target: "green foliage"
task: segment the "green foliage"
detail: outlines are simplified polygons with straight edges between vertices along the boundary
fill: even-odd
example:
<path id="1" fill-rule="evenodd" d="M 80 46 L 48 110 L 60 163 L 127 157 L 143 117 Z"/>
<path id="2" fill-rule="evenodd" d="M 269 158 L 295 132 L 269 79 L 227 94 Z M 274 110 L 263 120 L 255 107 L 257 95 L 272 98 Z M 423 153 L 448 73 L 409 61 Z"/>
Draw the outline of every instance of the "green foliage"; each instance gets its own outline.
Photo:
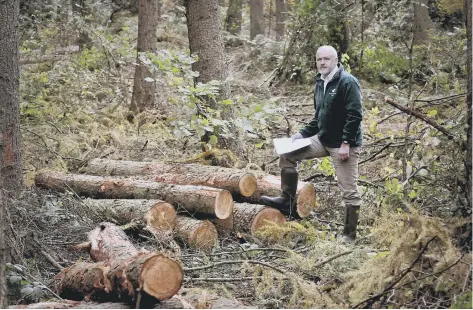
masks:
<path id="1" fill-rule="evenodd" d="M 466 292 L 462 294 L 456 299 L 456 302 L 449 308 L 452 309 L 471 309 L 472 307 L 472 292 Z"/>
<path id="2" fill-rule="evenodd" d="M 387 43 L 380 42 L 372 46 L 364 49 L 363 60 L 363 66 L 361 72 L 363 77 L 371 81 L 379 81 L 379 74 L 382 73 L 388 75 L 392 74 L 397 75 L 403 75 L 408 69 L 408 60 L 400 53 L 396 53 L 388 48 Z"/>

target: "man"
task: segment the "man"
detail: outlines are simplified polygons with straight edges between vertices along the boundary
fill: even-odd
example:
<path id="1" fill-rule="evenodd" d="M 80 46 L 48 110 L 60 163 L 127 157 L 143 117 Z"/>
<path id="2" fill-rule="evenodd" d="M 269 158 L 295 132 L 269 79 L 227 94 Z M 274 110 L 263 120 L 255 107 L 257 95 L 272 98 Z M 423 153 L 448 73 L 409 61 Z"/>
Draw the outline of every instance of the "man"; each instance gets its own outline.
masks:
<path id="1" fill-rule="evenodd" d="M 262 196 L 260 203 L 279 209 L 287 213 L 297 214 L 295 207 L 297 186 L 298 182 L 297 162 L 301 160 L 327 156 L 331 156 L 336 173 L 337 180 L 346 209 L 343 234 L 348 241 L 356 239 L 356 231 L 360 206 L 362 201 L 357 185 L 358 175 L 358 163 L 362 142 L 362 99 L 359 81 L 349 73 L 339 64 L 336 50 L 331 46 L 321 46 L 316 53 L 316 61 L 318 72 L 315 83 L 314 98 L 315 116 L 312 121 L 297 133 L 291 137 L 293 141 L 302 138 L 310 138 L 312 144 L 299 150 L 280 156 L 281 179 L 282 197 L 272 197 Z"/>

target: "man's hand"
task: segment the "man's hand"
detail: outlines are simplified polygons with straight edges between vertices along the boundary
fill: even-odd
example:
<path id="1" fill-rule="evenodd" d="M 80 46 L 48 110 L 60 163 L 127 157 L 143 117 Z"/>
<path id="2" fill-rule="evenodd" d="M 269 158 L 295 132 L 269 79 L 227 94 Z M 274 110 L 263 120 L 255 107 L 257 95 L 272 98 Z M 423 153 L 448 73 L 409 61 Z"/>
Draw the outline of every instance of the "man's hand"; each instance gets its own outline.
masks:
<path id="1" fill-rule="evenodd" d="M 350 146 L 349 144 L 343 143 L 342 143 L 339 150 L 339 156 L 341 160 L 347 160 L 349 158 Z"/>
<path id="2" fill-rule="evenodd" d="M 301 133 L 299 132 L 291 136 L 291 141 L 293 142 L 298 139 L 302 139 L 303 137 Z"/>

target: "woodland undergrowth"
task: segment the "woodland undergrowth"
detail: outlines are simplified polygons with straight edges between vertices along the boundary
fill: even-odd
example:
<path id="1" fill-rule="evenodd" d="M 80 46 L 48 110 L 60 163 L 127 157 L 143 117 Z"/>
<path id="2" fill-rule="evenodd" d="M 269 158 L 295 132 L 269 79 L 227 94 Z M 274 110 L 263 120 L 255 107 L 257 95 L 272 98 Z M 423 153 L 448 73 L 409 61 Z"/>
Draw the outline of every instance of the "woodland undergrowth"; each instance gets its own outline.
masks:
<path id="1" fill-rule="evenodd" d="M 221 240 L 212 254 L 237 250 L 242 260 L 261 260 L 274 268 L 246 263 L 201 273 L 199 277 L 235 274 L 253 279 L 242 279 L 242 285 L 187 281 L 183 286 L 200 287 L 247 301 L 251 305 L 269 308 L 317 308 L 380 307 L 439 308 L 471 306 L 471 249 L 465 245 L 464 227 L 472 215 L 464 214 L 462 148 L 425 123 L 416 119 L 411 126 L 408 139 L 404 139 L 405 115 L 384 103 L 384 95 L 390 95 L 403 104 L 409 101 L 406 95 L 405 65 L 402 52 L 380 39 L 367 47 L 366 67 L 358 73 L 362 84 L 365 110 L 364 121 L 365 143 L 360 165 L 360 186 L 365 203 L 361 211 L 359 237 L 356 244 L 344 244 L 335 238 L 341 227 L 343 212 L 330 158 L 305 161 L 300 165 L 301 178 L 316 184 L 319 208 L 307 219 L 282 226 L 268 226 L 253 237 L 245 236 L 247 246 L 231 240 Z M 314 71 L 307 56 L 321 38 L 307 37 L 294 43 L 300 52 L 294 66 L 284 62 L 283 46 L 269 39 L 252 42 L 242 39 L 239 45 L 227 45 L 228 58 L 232 59 L 232 97 L 222 105 L 233 105 L 239 108 L 234 121 L 244 137 L 244 154 L 237 156 L 218 149 L 211 143 L 209 153 L 201 154 L 200 136 L 203 131 L 225 128 L 225 121 L 216 112 L 208 123 L 194 117 L 201 95 L 212 95 L 213 85 L 193 86 L 192 58 L 187 55 L 187 39 L 182 9 L 167 11 L 160 34 L 162 39 L 157 54 L 142 56 L 153 70 L 153 79 L 162 89 L 161 100 L 157 108 L 132 116 L 128 109 L 131 97 L 137 26 L 136 16 L 119 16 L 112 24 L 87 30 L 94 43 L 91 48 L 66 53 L 54 61 L 22 65 L 21 83 L 22 149 L 27 185 L 32 187 L 35 174 L 43 169 L 76 172 L 92 158 L 197 162 L 278 173 L 277 162 L 271 146 L 271 138 L 292 134 L 312 117 L 312 85 L 304 83 Z M 72 193 L 60 195 L 31 188 L 10 200 L 8 215 L 12 252 L 9 273 L 12 300 L 17 303 L 55 297 L 50 289 L 56 269 L 37 249 L 52 253 L 56 262 L 66 266 L 86 255 L 69 251 L 69 245 L 85 240 L 86 234 L 96 223 L 93 211 L 81 203 L 81 199 Z M 442 58 L 442 53 L 461 53 L 462 46 L 445 46 L 448 38 L 463 43 L 463 33 L 459 30 L 453 34 L 437 33 L 428 48 L 420 51 L 415 89 L 419 98 L 447 97 L 461 92 L 463 86 L 456 68 L 455 57 Z M 418 109 L 463 139 L 465 122 L 463 96 L 448 100 L 419 102 Z M 22 41 L 22 57 L 41 57 L 62 47 L 70 46 L 74 31 L 53 25 Z M 219 260 L 211 255 L 183 248 L 181 262 L 186 266 Z M 281 68 L 291 70 L 289 77 L 304 74 L 299 81 L 295 77 L 275 87 L 268 87 L 275 69 L 282 64 Z M 402 76 L 394 84 L 381 84 L 374 74 L 390 68 L 388 73 Z M 133 234 L 133 243 L 154 250 L 159 246 L 149 238 Z M 406 143 L 409 147 L 408 180 L 403 180 L 401 165 Z M 37 288 L 38 296 L 31 298 L 19 291 L 25 287 Z"/>

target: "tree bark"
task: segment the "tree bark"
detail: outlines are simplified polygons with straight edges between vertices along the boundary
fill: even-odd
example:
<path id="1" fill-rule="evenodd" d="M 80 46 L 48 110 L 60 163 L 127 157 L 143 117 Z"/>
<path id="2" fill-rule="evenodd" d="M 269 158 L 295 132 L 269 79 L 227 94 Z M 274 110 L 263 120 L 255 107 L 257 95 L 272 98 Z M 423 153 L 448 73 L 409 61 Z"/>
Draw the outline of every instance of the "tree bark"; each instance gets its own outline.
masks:
<path id="1" fill-rule="evenodd" d="M 198 61 L 192 64 L 192 69 L 200 73 L 199 77 L 196 78 L 196 82 L 206 83 L 212 80 L 217 80 L 223 83 L 221 90 L 221 98 L 228 98 L 229 94 L 229 86 L 226 80 L 228 75 L 228 71 L 225 58 L 223 38 L 221 32 L 219 16 L 219 8 L 217 0 L 184 0 L 184 4 L 186 9 L 186 14 L 188 33 L 190 51 L 192 55 L 198 55 Z M 216 109 L 215 104 L 211 104 L 211 108 Z"/>
<path id="2" fill-rule="evenodd" d="M 206 220 L 199 220 L 184 216 L 177 216 L 176 220 L 175 233 L 176 237 L 182 242 L 194 248 L 205 250 L 211 250 L 215 244 L 218 238 L 218 234 L 216 228 L 210 221 Z"/>
<path id="3" fill-rule="evenodd" d="M 468 73 L 467 82 L 467 98 L 466 102 L 467 106 L 467 121 L 468 125 L 467 130 L 467 141 L 466 145 L 467 149 L 465 164 L 467 186 L 466 195 L 468 207 L 467 210 L 472 210 L 472 188 L 473 184 L 472 179 L 472 82 L 473 84 L 472 75 L 472 0 L 465 0 L 465 12 L 467 12 L 466 20 L 467 38 L 467 75 Z"/>
<path id="4" fill-rule="evenodd" d="M 250 0 L 250 39 L 252 40 L 259 34 L 263 34 L 264 32 L 264 0 Z"/>
<path id="5" fill-rule="evenodd" d="M 5 211 L 6 205 L 4 197 L 3 190 L 1 184 L 1 179 L 0 181 L 0 309 L 5 309 L 8 305 L 8 296 L 6 278 L 7 249 L 5 237 L 6 228 L 5 217 Z"/>
<path id="6" fill-rule="evenodd" d="M 54 172 L 44 172 L 38 174 L 35 179 L 36 186 L 53 189 L 61 191 L 72 190 L 77 194 L 94 198 L 137 199 L 158 199 L 163 200 L 169 203 L 180 205 L 189 212 L 201 213 L 213 215 L 219 218 L 226 218 L 232 214 L 233 208 L 233 199 L 231 193 L 226 190 L 219 189 L 201 186 L 183 185 L 173 185 L 130 178 L 119 178 L 69 174 L 65 174 Z"/>
<path id="7" fill-rule="evenodd" d="M 151 73 L 140 59 L 140 53 L 150 52 L 154 52 L 157 46 L 158 41 L 156 31 L 158 25 L 159 15 L 159 0 L 139 0 L 138 19 L 138 31 L 137 56 L 134 79 L 133 93 L 130 108 L 131 111 L 136 112 L 141 112 L 147 109 L 151 109 L 155 107 L 157 89 L 154 81 L 145 81 L 146 78 L 152 77 Z"/>
<path id="8" fill-rule="evenodd" d="M 229 0 L 229 4 L 227 13 L 226 24 L 226 31 L 234 35 L 236 35 L 240 34 L 241 30 L 242 18 L 242 12 L 243 0 Z"/>
<path id="9" fill-rule="evenodd" d="M 89 18 L 88 16 L 92 13 L 88 5 L 86 0 L 71 0 L 72 10 L 73 13 L 83 20 L 85 24 L 80 26 L 80 32 L 79 37 L 77 41 L 77 45 L 81 48 L 79 49 L 90 48 L 92 44 L 92 41 L 88 33 L 84 30 L 89 22 Z"/>
<path id="10" fill-rule="evenodd" d="M 256 189 L 257 183 L 256 179 L 254 175 L 237 169 L 226 168 L 213 166 L 206 166 L 195 164 L 181 164 L 175 163 L 169 164 L 154 162 L 146 162 L 124 161 L 101 159 L 93 159 L 84 170 L 85 172 L 96 175 L 121 175 L 125 176 L 142 175 L 157 175 L 155 181 L 175 184 L 198 185 L 222 188 L 234 193 L 239 193 L 246 197 L 252 196 Z"/>
<path id="11" fill-rule="evenodd" d="M 241 199 L 241 200 L 254 203 L 258 203 L 260 198 L 262 195 L 271 196 L 281 196 L 281 181 L 280 177 L 266 174 L 258 174 L 257 179 L 258 185 L 255 194 L 250 197 Z M 298 215 L 302 218 L 309 216 L 311 211 L 317 207 L 316 202 L 316 195 L 315 188 L 312 183 L 299 181 L 297 191 L 297 211 Z"/>
<path id="12" fill-rule="evenodd" d="M 248 232 L 252 235 L 254 235 L 256 231 L 262 228 L 268 224 L 268 222 L 272 222 L 278 225 L 283 225 L 286 221 L 285 216 L 279 211 L 273 208 L 266 207 L 262 205 L 257 205 L 245 203 L 237 203 L 234 207 L 234 230 Z"/>
<path id="13" fill-rule="evenodd" d="M 80 262 L 63 269 L 55 278 L 55 290 L 61 297 L 78 300 L 111 300 L 112 284 L 106 275 L 109 269 L 105 262 L 94 263 Z"/>
<path id="14" fill-rule="evenodd" d="M 286 0 L 275 0 L 275 4 L 276 14 L 275 18 L 276 20 L 275 31 L 277 40 L 282 40 L 284 39 L 285 31 L 285 24 L 287 16 L 287 11 Z"/>
<path id="15" fill-rule="evenodd" d="M 119 225 L 124 225 L 132 222 L 140 224 L 153 232 L 158 232 L 161 234 L 165 232 L 172 232 L 175 225 L 176 213 L 172 205 L 161 200 L 135 199 L 85 199 L 84 203 L 92 208 L 105 218 L 105 220 L 110 221 L 110 219 L 116 220 Z"/>
<path id="16" fill-rule="evenodd" d="M 215 227 L 219 235 L 226 238 L 231 236 L 231 234 L 234 230 L 234 216 L 233 214 L 228 217 L 228 218 L 224 219 L 220 219 L 216 218 L 211 220 Z"/>
<path id="17" fill-rule="evenodd" d="M 134 247 L 125 234 L 120 228 L 113 224 L 105 222 L 88 234 L 89 241 L 91 242 L 90 254 L 92 258 L 97 261 L 104 261 L 110 268 L 107 273 L 107 277 L 113 285 L 113 292 L 117 294 L 122 300 L 129 301 L 135 300 L 138 296 L 136 296 L 137 290 L 142 293 L 147 293 L 140 298 L 148 298 L 149 301 L 141 300 L 147 304 L 156 300 L 164 300 L 169 298 L 176 294 L 180 288 L 183 280 L 183 269 L 177 262 L 167 257 L 160 253 L 152 253 L 146 250 L 139 250 Z"/>
<path id="18" fill-rule="evenodd" d="M 23 178 L 20 151 L 20 106 L 19 83 L 19 0 L 0 1 L 0 181 L 3 181 L 3 188 L 8 189 L 18 189 L 23 187 Z"/>
<path id="19" fill-rule="evenodd" d="M 112 302 L 108 302 L 102 303 L 81 301 L 67 300 L 62 300 L 60 301 L 55 301 L 43 302 L 26 305 L 14 305 L 7 307 L 10 309 L 134 309 L 135 307 L 124 303 Z M 171 299 L 163 301 L 153 305 L 153 309 L 185 309 L 183 304 L 177 297 L 172 297 Z"/>

